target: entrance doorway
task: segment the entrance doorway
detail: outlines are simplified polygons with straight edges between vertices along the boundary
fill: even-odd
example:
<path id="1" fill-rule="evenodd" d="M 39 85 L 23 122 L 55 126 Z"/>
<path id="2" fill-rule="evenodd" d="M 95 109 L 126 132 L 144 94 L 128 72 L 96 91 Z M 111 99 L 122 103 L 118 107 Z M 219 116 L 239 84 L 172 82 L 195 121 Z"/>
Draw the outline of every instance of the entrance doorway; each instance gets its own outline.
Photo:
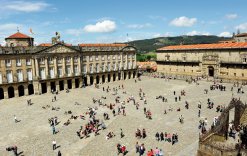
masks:
<path id="1" fill-rule="evenodd" d="M 21 84 L 18 88 L 19 97 L 24 96 L 24 86 L 22 85 Z"/>
<path id="2" fill-rule="evenodd" d="M 50 82 L 51 91 L 56 91 L 56 86 L 55 82 Z"/>
<path id="3" fill-rule="evenodd" d="M 133 73 L 133 78 L 135 78 L 136 74 L 135 70 Z"/>
<path id="4" fill-rule="evenodd" d="M 47 86 L 46 82 L 42 83 L 41 84 L 41 90 L 42 94 L 47 93 Z"/>
<path id="5" fill-rule="evenodd" d="M 68 82 L 67 83 L 68 89 L 72 89 L 72 80 L 70 79 L 66 81 Z"/>
<path id="6" fill-rule="evenodd" d="M 98 75 L 96 77 L 96 84 L 99 84 L 100 79 Z"/>
<path id="7" fill-rule="evenodd" d="M 102 75 L 102 83 L 105 83 L 105 75 Z"/>
<path id="8" fill-rule="evenodd" d="M 11 85 L 8 89 L 8 96 L 9 98 L 13 98 L 15 96 L 14 91 L 14 89 Z"/>
<path id="9" fill-rule="evenodd" d="M 118 73 L 118 80 L 121 80 L 121 73 Z"/>
<path id="10" fill-rule="evenodd" d="M 90 76 L 90 85 L 93 85 L 94 79 L 94 77 L 92 76 Z"/>
<path id="11" fill-rule="evenodd" d="M 129 79 L 131 79 L 131 72 L 128 73 Z"/>
<path id="12" fill-rule="evenodd" d="M 126 75 L 127 75 L 125 71 L 124 73 L 124 80 L 126 80 Z"/>
<path id="13" fill-rule="evenodd" d="M 87 76 L 84 76 L 83 79 L 83 84 L 84 86 L 88 86 L 87 81 Z"/>
<path id="14" fill-rule="evenodd" d="M 113 77 L 113 81 L 117 80 L 116 79 L 116 74 L 114 72 Z"/>
<path id="15" fill-rule="evenodd" d="M 62 80 L 60 81 L 59 82 L 59 88 L 60 92 L 62 90 L 64 90 L 64 81 Z"/>
<path id="16" fill-rule="evenodd" d="M 79 79 L 75 79 L 75 88 L 79 88 L 80 84 L 80 83 Z"/>
<path id="17" fill-rule="evenodd" d="M 108 74 L 108 81 L 109 83 L 111 79 L 111 75 L 109 74 Z"/>
<path id="18" fill-rule="evenodd" d="M 0 88 L 0 99 L 4 99 L 4 92 L 3 88 Z"/>
<path id="19" fill-rule="evenodd" d="M 34 91 L 33 84 L 29 84 L 28 87 L 28 94 L 30 95 L 34 94 Z"/>
<path id="20" fill-rule="evenodd" d="M 213 77 L 214 77 L 214 68 L 211 66 L 209 66 L 208 69 L 208 76 Z"/>

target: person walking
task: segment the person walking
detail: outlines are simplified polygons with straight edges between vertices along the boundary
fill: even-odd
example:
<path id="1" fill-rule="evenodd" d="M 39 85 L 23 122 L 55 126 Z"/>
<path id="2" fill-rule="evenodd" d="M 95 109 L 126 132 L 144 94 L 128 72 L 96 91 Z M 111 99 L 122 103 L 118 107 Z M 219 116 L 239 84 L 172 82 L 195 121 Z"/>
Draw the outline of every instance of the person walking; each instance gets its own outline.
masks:
<path id="1" fill-rule="evenodd" d="M 139 153 L 140 149 L 140 147 L 137 141 L 135 146 L 136 150 L 136 153 Z"/>
<path id="2" fill-rule="evenodd" d="M 14 120 L 16 124 L 18 121 L 16 115 L 14 115 Z"/>
<path id="3" fill-rule="evenodd" d="M 164 154 L 162 150 L 163 149 L 160 149 L 159 154 L 159 156 L 164 156 Z"/>
<path id="4" fill-rule="evenodd" d="M 57 133 L 56 132 L 55 125 L 52 126 L 53 135 Z"/>
<path id="5" fill-rule="evenodd" d="M 53 150 L 57 149 L 56 148 L 56 141 L 54 139 L 52 142 Z"/>
<path id="6" fill-rule="evenodd" d="M 124 134 L 122 128 L 120 129 L 121 133 L 120 131 L 120 137 L 123 138 L 124 136 Z"/>
<path id="7" fill-rule="evenodd" d="M 59 149 L 57 156 L 62 156 L 61 152 L 60 151 Z"/>

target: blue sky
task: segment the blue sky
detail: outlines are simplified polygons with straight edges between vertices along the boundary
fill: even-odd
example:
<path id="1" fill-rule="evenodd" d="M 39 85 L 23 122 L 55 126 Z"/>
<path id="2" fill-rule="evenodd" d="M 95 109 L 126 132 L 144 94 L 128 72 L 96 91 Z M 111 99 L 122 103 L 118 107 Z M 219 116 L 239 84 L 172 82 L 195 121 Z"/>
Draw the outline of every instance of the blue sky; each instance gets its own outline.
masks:
<path id="1" fill-rule="evenodd" d="M 0 0 L 0 43 L 4 44 L 4 38 L 16 32 L 18 27 L 20 31 L 30 36 L 29 29 L 32 28 L 36 44 L 50 42 L 56 31 L 60 32 L 62 40 L 68 43 L 76 44 L 81 43 L 96 43 L 125 42 L 128 40 L 134 40 L 157 37 L 164 36 L 193 35 L 207 35 L 230 36 L 239 29 L 242 32 L 247 32 L 247 8 L 247 0 L 207 0 L 205 1 L 197 0 L 126 0 L 122 1 L 118 0 L 39 0 Z"/>

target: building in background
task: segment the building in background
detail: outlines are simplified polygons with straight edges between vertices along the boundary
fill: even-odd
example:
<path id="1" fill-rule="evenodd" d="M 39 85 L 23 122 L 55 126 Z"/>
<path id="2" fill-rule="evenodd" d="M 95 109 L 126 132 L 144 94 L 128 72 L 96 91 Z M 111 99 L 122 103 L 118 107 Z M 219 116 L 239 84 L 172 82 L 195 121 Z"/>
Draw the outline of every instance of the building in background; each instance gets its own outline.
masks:
<path id="1" fill-rule="evenodd" d="M 161 48 L 157 50 L 157 71 L 166 75 L 181 77 L 210 77 L 217 78 L 225 80 L 238 80 L 247 81 L 247 42 L 236 42 L 234 43 L 231 42 L 227 43 L 203 44 L 187 45 L 183 45 L 169 46 Z"/>
<path id="2" fill-rule="evenodd" d="M 0 46 L 0 99 L 16 97 L 35 94 L 41 94 L 53 91 L 76 88 L 89 85 L 128 79 L 135 78 L 137 74 L 136 69 L 136 48 L 125 44 L 80 44 L 76 46 L 72 46 L 71 44 L 66 44 L 60 41 L 60 36 L 54 37 L 52 39 L 52 43 L 45 43 L 38 46 L 33 45 L 33 38 L 19 32 L 6 38 L 6 46 Z"/>

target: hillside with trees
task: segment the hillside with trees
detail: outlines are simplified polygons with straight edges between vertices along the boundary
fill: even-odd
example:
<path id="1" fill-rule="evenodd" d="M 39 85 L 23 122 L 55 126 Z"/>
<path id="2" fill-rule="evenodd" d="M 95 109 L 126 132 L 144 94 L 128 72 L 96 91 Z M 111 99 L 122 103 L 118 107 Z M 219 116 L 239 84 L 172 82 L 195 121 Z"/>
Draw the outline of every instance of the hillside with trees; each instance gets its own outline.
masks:
<path id="1" fill-rule="evenodd" d="M 138 53 L 142 53 L 155 52 L 156 49 L 166 46 L 173 45 L 177 45 L 184 44 L 182 45 L 191 44 L 201 44 L 216 43 L 220 41 L 227 40 L 231 40 L 231 38 L 222 37 L 214 36 L 207 36 L 199 35 L 197 36 L 186 36 L 168 37 L 162 37 L 150 39 L 138 40 L 129 42 L 129 44 L 134 46 L 138 49 Z"/>

